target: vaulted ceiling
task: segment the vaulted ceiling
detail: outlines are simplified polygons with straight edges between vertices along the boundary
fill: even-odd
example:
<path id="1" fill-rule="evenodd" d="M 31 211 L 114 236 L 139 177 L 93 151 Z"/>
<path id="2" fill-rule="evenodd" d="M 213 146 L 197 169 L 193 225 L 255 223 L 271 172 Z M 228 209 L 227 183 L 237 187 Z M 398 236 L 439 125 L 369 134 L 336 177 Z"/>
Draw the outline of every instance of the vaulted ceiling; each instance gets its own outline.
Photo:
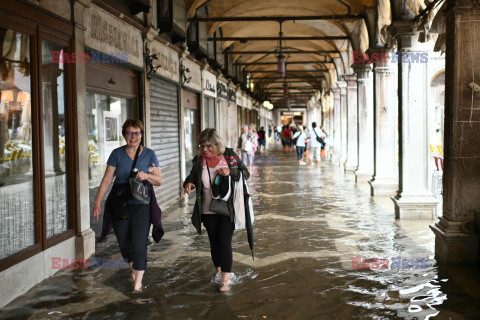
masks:
<path id="1" fill-rule="evenodd" d="M 380 23 L 388 24 L 391 16 L 390 0 L 186 0 L 187 10 L 190 17 L 198 17 L 197 12 L 200 8 L 208 6 L 207 24 L 209 37 L 221 28 L 223 41 L 222 45 L 224 49 L 231 47 L 232 58 L 247 72 L 249 80 L 256 88 L 261 88 L 264 96 L 274 104 L 281 104 L 283 100 L 283 85 L 288 84 L 289 94 L 297 100 L 308 99 L 316 90 L 328 90 L 339 76 L 353 72 L 350 68 L 352 50 L 365 51 L 374 40 L 376 31 Z M 279 39 L 280 26 L 282 33 L 281 47 L 286 57 L 286 78 L 280 78 L 277 72 L 277 56 L 279 52 Z M 425 6 L 424 0 L 409 0 L 404 2 L 415 14 Z M 385 14 L 378 14 L 379 10 L 384 10 Z"/>

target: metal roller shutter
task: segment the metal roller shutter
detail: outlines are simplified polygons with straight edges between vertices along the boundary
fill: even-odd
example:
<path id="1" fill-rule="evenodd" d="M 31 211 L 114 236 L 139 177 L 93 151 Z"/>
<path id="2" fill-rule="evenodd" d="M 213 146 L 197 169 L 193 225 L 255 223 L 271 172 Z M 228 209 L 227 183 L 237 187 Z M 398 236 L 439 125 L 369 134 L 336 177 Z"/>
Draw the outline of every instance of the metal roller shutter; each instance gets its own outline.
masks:
<path id="1" fill-rule="evenodd" d="M 163 182 L 161 186 L 155 189 L 157 198 L 160 204 L 180 198 L 180 163 L 179 120 L 178 103 L 177 86 L 161 79 L 153 77 L 150 81 L 150 97 L 151 109 L 150 114 L 151 138 L 152 148 L 156 153 L 159 160 L 163 178 Z"/>

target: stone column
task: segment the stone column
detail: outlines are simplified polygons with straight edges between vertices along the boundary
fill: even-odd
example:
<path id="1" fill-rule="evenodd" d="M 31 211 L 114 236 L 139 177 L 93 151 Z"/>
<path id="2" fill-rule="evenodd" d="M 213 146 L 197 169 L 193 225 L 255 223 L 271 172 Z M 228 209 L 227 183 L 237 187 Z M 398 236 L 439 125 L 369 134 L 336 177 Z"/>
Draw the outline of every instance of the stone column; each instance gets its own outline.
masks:
<path id="1" fill-rule="evenodd" d="M 341 116 L 340 93 L 340 88 L 332 87 L 331 89 L 334 95 L 334 99 L 333 120 L 332 124 L 333 126 L 332 134 L 333 140 L 333 148 L 332 161 L 337 163 L 340 159 L 341 151 Z"/>
<path id="2" fill-rule="evenodd" d="M 374 118 L 373 95 L 373 86 L 371 70 L 373 65 L 369 64 L 354 64 L 353 67 L 357 75 L 358 109 L 358 167 L 355 172 L 357 181 L 368 181 L 373 176 L 374 170 Z"/>
<path id="3" fill-rule="evenodd" d="M 443 216 L 440 221 L 431 227 L 436 236 L 435 251 L 438 261 L 449 263 L 472 263 L 479 260 L 479 234 L 474 232 L 474 213 L 480 211 L 480 198 L 479 194 L 480 184 L 480 146 L 479 142 L 480 122 L 480 100 L 471 88 L 480 85 L 480 81 L 476 75 L 480 74 L 480 66 L 478 62 L 478 56 L 479 48 L 478 43 L 473 42 L 477 29 L 480 35 L 480 24 L 478 20 L 480 13 L 480 6 L 472 1 L 460 0 L 447 0 L 446 21 L 446 56 L 445 91 L 445 123 L 443 189 Z M 476 84 L 469 87 L 472 82 Z"/>
<path id="4" fill-rule="evenodd" d="M 358 166 L 358 138 L 357 103 L 357 76 L 353 74 L 343 76 L 346 81 L 347 85 L 347 123 L 346 127 L 347 135 L 347 159 L 345 163 L 345 171 L 351 172 L 355 172 Z"/>
<path id="5" fill-rule="evenodd" d="M 76 105 L 76 125 L 75 129 L 77 153 L 77 194 L 77 227 L 75 241 L 76 258 L 81 259 L 88 259 L 95 251 L 95 235 L 93 231 L 90 227 L 90 217 L 92 208 L 90 208 L 88 167 L 88 151 L 87 125 L 86 86 L 86 72 L 84 63 L 77 63 L 72 65 L 75 69 Z M 85 17 L 91 4 L 91 0 L 76 0 L 73 5 L 75 22 L 75 31 L 74 52 L 85 52 L 84 45 Z"/>
<path id="6" fill-rule="evenodd" d="M 410 21 L 395 21 L 392 25 L 391 31 L 398 42 L 398 58 L 398 70 L 399 104 L 398 115 L 399 137 L 399 188 L 396 195 L 392 197 L 395 207 L 396 218 L 407 219 L 434 219 L 438 202 L 433 196 L 429 189 L 428 168 L 428 113 L 427 92 L 429 85 L 427 78 L 427 62 L 420 59 L 420 54 L 429 49 L 429 44 L 418 43 L 418 37 L 417 26 Z"/>
<path id="7" fill-rule="evenodd" d="M 340 124 L 341 152 L 339 161 L 338 165 L 343 168 L 345 163 L 347 159 L 347 127 L 348 111 L 347 106 L 348 102 L 347 97 L 347 83 L 344 81 L 337 81 L 337 85 L 340 89 Z"/>
<path id="8" fill-rule="evenodd" d="M 396 70 L 397 66 L 390 63 L 389 57 L 374 64 L 374 107 L 375 111 L 374 122 L 374 174 L 372 178 L 369 182 L 371 186 L 371 195 L 390 195 L 394 194 L 398 187 L 398 174 L 396 148 L 398 100 L 397 91 Z M 384 54 L 388 51 L 376 49 Z"/>

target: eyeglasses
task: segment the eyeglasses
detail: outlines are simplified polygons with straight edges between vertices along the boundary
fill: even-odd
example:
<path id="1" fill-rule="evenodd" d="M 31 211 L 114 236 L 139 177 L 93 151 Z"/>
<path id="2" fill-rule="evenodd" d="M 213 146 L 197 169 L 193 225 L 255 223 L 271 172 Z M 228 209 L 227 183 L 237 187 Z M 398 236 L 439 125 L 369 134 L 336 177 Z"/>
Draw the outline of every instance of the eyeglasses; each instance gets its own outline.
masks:
<path id="1" fill-rule="evenodd" d="M 140 131 L 138 132 L 126 132 L 127 137 L 128 136 L 132 136 L 134 135 L 138 136 L 142 135 L 142 132 Z"/>
<path id="2" fill-rule="evenodd" d="M 198 148 L 202 149 L 207 148 L 209 149 L 213 147 L 211 144 L 203 144 L 198 146 L 200 147 Z"/>

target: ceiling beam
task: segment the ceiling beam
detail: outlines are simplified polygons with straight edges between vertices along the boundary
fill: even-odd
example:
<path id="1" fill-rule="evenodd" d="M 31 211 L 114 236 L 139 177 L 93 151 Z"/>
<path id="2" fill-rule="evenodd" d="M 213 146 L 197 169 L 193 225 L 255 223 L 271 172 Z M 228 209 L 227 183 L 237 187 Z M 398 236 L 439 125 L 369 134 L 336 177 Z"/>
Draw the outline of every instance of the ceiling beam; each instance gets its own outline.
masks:
<path id="1" fill-rule="evenodd" d="M 311 70 L 286 70 L 287 73 L 293 73 L 314 72 L 327 72 L 330 70 L 326 69 L 315 69 Z M 263 70 L 265 71 L 258 70 L 252 71 L 248 70 L 244 70 L 244 72 L 249 73 L 278 73 L 278 71 L 276 70 Z"/>
<path id="2" fill-rule="evenodd" d="M 273 37 L 211 37 L 207 38 L 207 41 L 238 41 L 242 43 L 246 43 L 248 41 L 277 41 L 281 40 L 286 41 L 295 41 L 300 40 L 304 41 L 313 40 L 317 41 L 318 40 L 348 40 L 350 36 L 293 36 L 289 37 L 287 36 L 283 37 L 275 36 Z"/>
<path id="3" fill-rule="evenodd" d="M 292 54 L 325 54 L 340 53 L 340 51 L 336 50 L 286 50 L 281 53 L 285 55 Z M 224 54 L 271 54 L 278 55 L 279 51 L 230 51 L 226 50 Z"/>
<path id="4" fill-rule="evenodd" d="M 312 87 L 311 85 L 301 86 L 288 86 L 287 84 L 288 89 L 304 89 L 306 88 L 311 89 Z M 283 86 L 279 87 L 271 87 L 265 88 L 265 90 L 269 90 L 270 89 L 274 90 L 278 89 L 282 89 L 285 87 Z"/>
<path id="5" fill-rule="evenodd" d="M 294 83 L 306 83 L 310 85 L 311 85 L 309 81 L 307 80 L 286 80 L 287 84 Z M 281 80 L 283 81 L 285 79 L 279 78 L 275 78 L 275 80 L 273 81 L 267 82 L 270 84 L 280 84 L 280 83 L 276 81 Z M 262 78 L 255 78 L 258 79 L 264 79 Z M 250 80 L 252 79 L 254 78 L 250 78 Z M 272 78 L 267 78 L 270 79 Z"/>
<path id="6" fill-rule="evenodd" d="M 341 20 L 359 19 L 363 19 L 366 17 L 361 14 L 349 14 L 345 15 L 331 15 L 309 16 L 286 16 L 254 17 L 197 17 L 189 18 L 188 21 L 191 22 L 238 22 L 242 21 L 246 22 L 257 21 L 275 21 L 279 22 L 288 21 L 316 20 L 336 20 L 343 21 Z"/>
<path id="7" fill-rule="evenodd" d="M 280 80 L 287 79 L 300 79 L 317 80 L 325 77 L 323 76 L 300 76 L 288 75 L 288 74 L 284 77 L 286 78 L 272 77 L 250 77 L 249 80 L 269 80 L 282 79 Z M 307 82 L 309 81 L 304 81 Z"/>
<path id="8" fill-rule="evenodd" d="M 315 64 L 330 63 L 334 63 L 334 62 L 330 60 L 331 61 L 292 61 L 290 62 L 286 61 L 285 63 L 286 65 L 301 64 Z M 248 66 L 252 65 L 254 66 L 257 65 L 276 65 L 279 63 L 277 62 L 260 62 L 244 63 L 240 62 L 235 64 L 240 65 Z"/>

